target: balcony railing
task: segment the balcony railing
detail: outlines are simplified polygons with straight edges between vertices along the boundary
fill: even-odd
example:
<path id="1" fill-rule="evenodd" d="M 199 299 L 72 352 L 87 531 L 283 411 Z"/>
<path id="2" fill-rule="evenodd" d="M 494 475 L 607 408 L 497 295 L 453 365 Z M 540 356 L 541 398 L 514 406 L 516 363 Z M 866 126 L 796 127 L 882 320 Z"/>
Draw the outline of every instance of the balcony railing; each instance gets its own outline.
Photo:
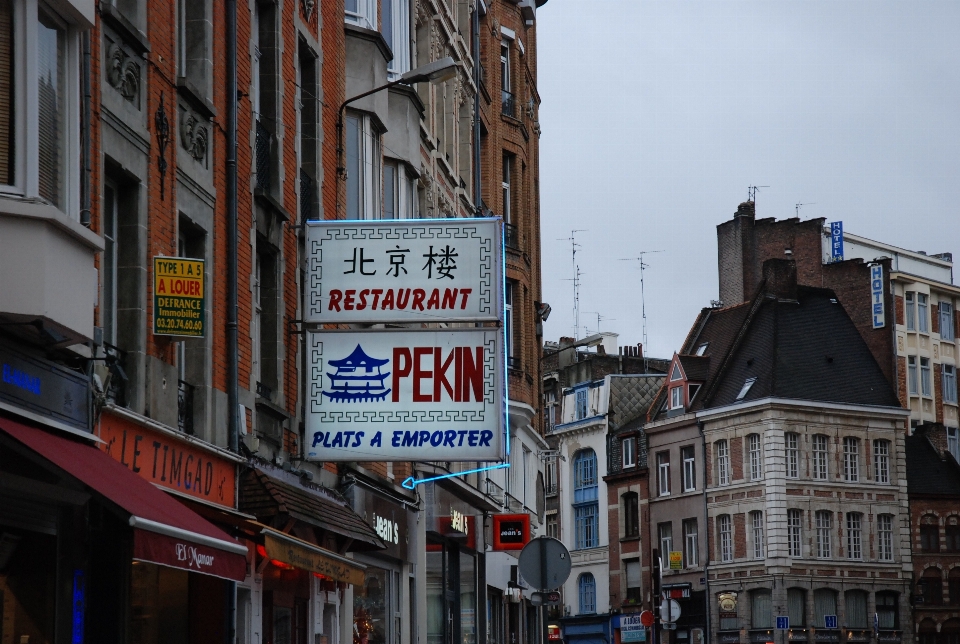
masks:
<path id="1" fill-rule="evenodd" d="M 309 219 L 313 209 L 314 189 L 313 184 L 313 180 L 302 167 L 299 172 L 300 180 L 300 217 L 302 223 Z"/>
<path id="2" fill-rule="evenodd" d="M 505 223 L 504 226 L 505 243 L 506 247 L 514 249 L 519 249 L 519 233 L 516 225 Z"/>
<path id="3" fill-rule="evenodd" d="M 505 90 L 502 90 L 502 113 L 503 115 L 516 118 L 516 102 L 514 94 Z"/>
<path id="4" fill-rule="evenodd" d="M 558 492 L 558 487 L 556 483 L 549 483 L 545 485 L 545 492 L 546 496 L 555 496 Z"/>
<path id="5" fill-rule="evenodd" d="M 263 123 L 258 120 L 256 126 L 255 156 L 256 168 L 257 188 L 265 193 L 270 193 L 271 173 L 271 141 L 272 135 Z"/>
<path id="6" fill-rule="evenodd" d="M 187 434 L 194 434 L 194 424 L 193 420 L 194 412 L 194 387 L 182 380 L 178 380 L 178 429 Z"/>

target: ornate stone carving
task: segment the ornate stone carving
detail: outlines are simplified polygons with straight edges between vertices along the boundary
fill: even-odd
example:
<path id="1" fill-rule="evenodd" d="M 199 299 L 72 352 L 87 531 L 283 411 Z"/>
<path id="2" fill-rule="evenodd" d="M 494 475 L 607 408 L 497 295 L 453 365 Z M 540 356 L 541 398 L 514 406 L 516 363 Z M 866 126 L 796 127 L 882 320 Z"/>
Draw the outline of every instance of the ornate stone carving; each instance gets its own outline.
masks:
<path id="1" fill-rule="evenodd" d="M 197 117 L 196 115 L 187 110 L 181 109 L 180 130 L 180 141 L 181 145 L 195 161 L 202 163 L 205 161 L 207 153 L 208 135 L 208 130 Z"/>
<path id="2" fill-rule="evenodd" d="M 305 19 L 309 21 L 311 18 L 316 4 L 315 0 L 301 0 L 300 5 L 301 5 L 301 9 L 305 16 Z"/>
<path id="3" fill-rule="evenodd" d="M 110 43 L 107 52 L 107 82 L 126 99 L 139 106 L 140 66 L 116 43 Z"/>

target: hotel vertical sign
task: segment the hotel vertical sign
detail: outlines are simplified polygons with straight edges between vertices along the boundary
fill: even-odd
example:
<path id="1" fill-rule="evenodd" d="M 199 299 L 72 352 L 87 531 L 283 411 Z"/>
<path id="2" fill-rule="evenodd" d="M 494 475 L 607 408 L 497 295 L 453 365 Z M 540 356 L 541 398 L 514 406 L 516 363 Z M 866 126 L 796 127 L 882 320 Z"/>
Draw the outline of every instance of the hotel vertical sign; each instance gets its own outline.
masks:
<path id="1" fill-rule="evenodd" d="M 884 282 L 883 275 L 883 267 L 879 264 L 869 265 L 870 275 L 871 305 L 871 312 L 873 327 L 875 329 L 883 328 L 885 324 Z"/>
<path id="2" fill-rule="evenodd" d="M 205 266 L 203 260 L 159 256 L 154 258 L 154 298 L 153 302 L 154 334 L 172 336 L 203 337 L 205 332 Z"/>

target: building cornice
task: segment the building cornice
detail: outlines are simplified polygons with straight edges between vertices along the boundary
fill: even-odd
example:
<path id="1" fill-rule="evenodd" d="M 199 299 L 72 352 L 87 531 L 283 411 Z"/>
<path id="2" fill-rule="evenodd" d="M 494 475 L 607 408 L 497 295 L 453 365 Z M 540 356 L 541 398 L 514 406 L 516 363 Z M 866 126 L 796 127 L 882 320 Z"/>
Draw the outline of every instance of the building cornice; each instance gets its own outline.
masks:
<path id="1" fill-rule="evenodd" d="M 756 400 L 701 411 L 696 413 L 697 420 L 713 420 L 724 417 L 749 412 L 779 407 L 784 408 L 801 408 L 801 411 L 823 411 L 844 412 L 854 415 L 886 416 L 890 418 L 907 418 L 910 414 L 910 410 L 897 407 L 865 405 L 772 397 Z"/>

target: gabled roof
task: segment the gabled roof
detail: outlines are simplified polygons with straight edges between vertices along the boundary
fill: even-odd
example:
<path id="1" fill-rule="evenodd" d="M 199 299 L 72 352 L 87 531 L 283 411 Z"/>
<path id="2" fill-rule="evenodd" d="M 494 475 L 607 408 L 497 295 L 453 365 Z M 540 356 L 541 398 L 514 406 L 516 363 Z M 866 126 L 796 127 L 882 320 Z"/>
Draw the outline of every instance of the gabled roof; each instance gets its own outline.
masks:
<path id="1" fill-rule="evenodd" d="M 918 431 L 912 435 L 907 436 L 905 440 L 906 471 L 909 495 L 948 495 L 956 498 L 960 493 L 960 467 L 950 454 L 941 457 L 936 448 L 922 431 Z"/>

